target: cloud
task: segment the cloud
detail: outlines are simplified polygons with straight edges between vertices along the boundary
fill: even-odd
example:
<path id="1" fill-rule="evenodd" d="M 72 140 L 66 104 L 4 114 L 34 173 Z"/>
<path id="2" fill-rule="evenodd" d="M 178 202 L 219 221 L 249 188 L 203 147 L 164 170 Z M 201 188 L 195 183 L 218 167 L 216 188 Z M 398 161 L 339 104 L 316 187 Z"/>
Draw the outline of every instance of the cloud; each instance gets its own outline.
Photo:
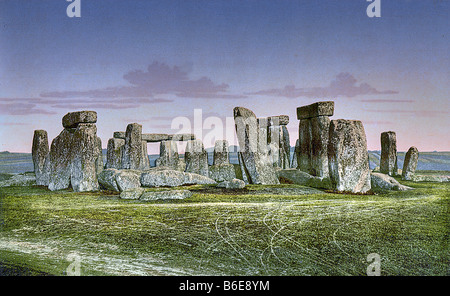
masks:
<path id="1" fill-rule="evenodd" d="M 5 115 L 22 115 L 43 114 L 48 114 L 46 115 L 56 114 L 56 112 L 51 111 L 44 109 L 36 108 L 36 104 L 29 103 L 15 102 L 14 103 L 2 104 L 0 104 L 0 114 Z"/>
<path id="2" fill-rule="evenodd" d="M 370 109 L 366 109 L 368 110 L 364 110 L 364 111 L 376 113 L 381 113 L 402 114 L 408 114 L 414 117 L 435 117 L 448 114 L 449 112 L 450 111 L 442 110 L 402 110 L 396 109 L 386 110 Z"/>
<path id="3" fill-rule="evenodd" d="M 298 88 L 293 85 L 288 85 L 281 89 L 273 89 L 263 90 L 247 94 L 249 95 L 258 95 L 277 96 L 291 98 L 305 97 L 314 98 L 322 98 L 345 97 L 351 98 L 360 95 L 389 94 L 397 94 L 398 92 L 390 90 L 380 91 L 366 83 L 362 83 L 358 85 L 355 77 L 348 73 L 339 73 L 335 78 L 327 87 Z"/>
<path id="4" fill-rule="evenodd" d="M 393 100 L 387 99 L 362 99 L 364 100 L 360 100 L 360 102 L 371 103 L 412 103 L 416 101 L 414 100 L 399 100 L 391 99 Z"/>
<path id="5" fill-rule="evenodd" d="M 161 94 L 168 95 L 174 95 L 179 97 L 200 98 L 242 98 L 246 96 L 228 94 L 229 85 L 224 83 L 220 84 L 216 84 L 209 77 L 202 77 L 198 79 L 190 79 L 188 71 L 183 71 L 180 67 L 176 66 L 171 67 L 163 63 L 155 61 L 147 67 L 147 71 L 137 70 L 131 71 L 123 75 L 124 80 L 131 85 L 125 86 L 120 86 L 84 91 L 65 91 L 45 92 L 41 93 L 41 97 L 52 98 L 70 98 L 79 97 L 102 98 L 113 98 L 136 97 L 146 98 Z"/>

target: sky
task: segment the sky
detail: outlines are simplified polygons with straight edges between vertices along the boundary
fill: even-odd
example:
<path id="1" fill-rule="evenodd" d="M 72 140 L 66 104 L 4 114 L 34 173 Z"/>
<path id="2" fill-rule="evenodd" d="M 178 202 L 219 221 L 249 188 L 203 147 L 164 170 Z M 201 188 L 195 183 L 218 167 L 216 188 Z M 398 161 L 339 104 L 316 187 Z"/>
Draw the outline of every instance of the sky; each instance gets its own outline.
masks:
<path id="1" fill-rule="evenodd" d="M 182 123 L 190 122 L 192 130 L 183 125 L 184 129 L 195 133 L 209 148 L 215 139 L 227 139 L 232 144 L 237 144 L 230 119 L 236 106 L 248 107 L 259 117 L 290 115 L 288 127 L 292 146 L 298 138 L 298 122 L 295 108 L 319 101 L 335 101 L 335 111 L 331 119 L 361 120 L 364 124 L 369 150 L 380 150 L 380 134 L 385 131 L 396 131 L 398 151 L 405 151 L 414 145 L 421 151 L 450 151 L 449 129 L 450 61 L 449 17 L 450 1 L 380 0 L 380 17 L 368 17 L 366 10 L 371 3 L 364 0 L 327 0 L 313 1 L 291 0 L 185 0 L 181 1 L 163 0 L 80 0 L 80 17 L 69 18 L 65 11 L 71 3 L 64 0 L 0 0 L 0 151 L 30 152 L 34 129 L 47 130 L 50 143 L 62 130 L 61 118 L 70 111 L 93 110 L 98 114 L 97 127 L 104 149 L 115 131 L 125 131 L 127 124 L 135 122 L 142 124 L 144 133 L 175 133 L 180 131 Z M 157 153 L 158 145 L 151 144 L 148 151 Z M 219 127 L 231 126 L 231 131 Z"/>

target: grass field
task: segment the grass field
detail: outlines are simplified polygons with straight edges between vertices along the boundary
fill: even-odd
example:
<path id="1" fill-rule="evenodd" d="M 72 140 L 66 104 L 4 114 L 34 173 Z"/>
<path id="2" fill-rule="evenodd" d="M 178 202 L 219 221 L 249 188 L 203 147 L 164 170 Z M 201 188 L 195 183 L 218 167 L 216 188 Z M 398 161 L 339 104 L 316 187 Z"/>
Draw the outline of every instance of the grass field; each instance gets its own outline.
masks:
<path id="1" fill-rule="evenodd" d="M 75 258 L 79 263 L 81 275 L 365 275 L 368 264 L 367 254 L 378 253 L 381 259 L 381 275 L 449 275 L 450 260 L 449 239 L 449 183 L 423 183 L 401 182 L 417 189 L 405 192 L 387 192 L 376 195 L 349 195 L 325 193 L 298 195 L 261 194 L 268 186 L 251 185 L 244 191 L 223 191 L 213 187 L 187 186 L 195 192 L 191 198 L 183 200 L 146 202 L 122 200 L 110 192 L 76 193 L 69 191 L 52 192 L 43 187 L 0 187 L 0 261 L 40 273 L 64 275 Z M 277 188 L 294 187 L 301 191 L 301 186 L 278 184 Z"/>

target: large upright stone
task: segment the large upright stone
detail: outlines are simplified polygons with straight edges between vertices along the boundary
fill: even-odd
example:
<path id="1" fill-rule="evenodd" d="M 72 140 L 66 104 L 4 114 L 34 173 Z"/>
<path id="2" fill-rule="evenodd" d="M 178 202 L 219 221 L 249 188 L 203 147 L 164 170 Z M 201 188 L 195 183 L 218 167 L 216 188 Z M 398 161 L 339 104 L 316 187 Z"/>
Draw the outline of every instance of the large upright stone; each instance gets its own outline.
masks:
<path id="1" fill-rule="evenodd" d="M 147 143 L 148 142 L 143 140 L 142 143 L 142 163 L 141 170 L 146 170 L 150 168 L 150 162 L 148 152 Z"/>
<path id="2" fill-rule="evenodd" d="M 159 167 L 161 166 L 168 167 L 172 169 L 178 169 L 180 164 L 180 162 L 177 145 L 176 142 L 172 141 L 162 141 L 160 144 L 160 156 L 156 161 L 156 166 Z"/>
<path id="3" fill-rule="evenodd" d="M 99 186 L 97 178 L 97 169 L 99 153 L 98 147 L 97 129 L 95 123 L 79 123 L 76 128 L 68 128 L 63 130 L 52 142 L 50 150 L 50 169 L 49 190 L 59 190 L 68 188 L 71 185 L 74 191 L 78 192 L 87 191 L 94 191 L 98 190 Z"/>
<path id="4" fill-rule="evenodd" d="M 125 142 L 122 158 L 122 169 L 135 169 L 139 170 L 145 168 L 144 161 L 142 155 L 142 125 L 136 123 L 128 124 L 126 131 Z"/>
<path id="5" fill-rule="evenodd" d="M 216 140 L 215 143 L 213 155 L 213 165 L 229 164 L 229 156 L 228 141 L 226 140 Z"/>
<path id="6" fill-rule="evenodd" d="M 209 175 L 208 162 L 208 158 L 207 153 L 201 140 L 189 140 L 186 146 L 185 157 L 186 167 L 185 171 L 187 172 L 194 173 L 208 177 Z"/>
<path id="7" fill-rule="evenodd" d="M 417 148 L 413 146 L 411 147 L 410 147 L 405 156 L 402 172 L 402 179 L 405 180 L 412 180 L 418 163 L 419 153 Z"/>
<path id="8" fill-rule="evenodd" d="M 269 144 L 276 144 L 279 150 L 278 153 L 277 165 L 276 166 L 284 169 L 289 168 L 290 164 L 290 140 L 289 133 L 285 125 L 273 125 L 269 127 L 268 140 Z"/>
<path id="9" fill-rule="evenodd" d="M 397 166 L 397 157 L 396 136 L 396 132 L 391 131 L 381 133 L 381 151 L 380 168 L 380 172 L 392 176 L 397 174 L 398 167 Z"/>
<path id="10" fill-rule="evenodd" d="M 34 133 L 32 147 L 32 157 L 36 179 L 36 185 L 43 185 L 47 186 L 49 183 L 49 150 L 48 135 L 45 130 L 35 130 Z"/>
<path id="11" fill-rule="evenodd" d="M 258 151 L 258 134 L 259 128 L 255 114 L 251 110 L 241 107 L 234 107 L 234 117 L 237 136 L 240 147 L 240 152 L 245 169 L 242 171 L 248 174 L 247 177 L 250 183 L 255 184 L 279 184 L 278 179 L 269 157 L 268 151 Z"/>
<path id="12" fill-rule="evenodd" d="M 343 192 L 364 193 L 371 189 L 371 182 L 366 137 L 363 125 L 361 121 L 340 119 L 331 121 L 329 130 L 328 157 L 329 172 L 332 185 L 335 190 Z"/>
<path id="13" fill-rule="evenodd" d="M 75 128 L 81 123 L 96 123 L 97 121 L 97 113 L 94 111 L 79 111 L 75 112 L 72 112 L 65 115 L 62 119 L 62 124 L 64 128 Z"/>
<path id="14" fill-rule="evenodd" d="M 325 101 L 321 102 L 318 102 L 308 105 L 300 107 L 297 108 L 297 119 L 301 120 L 303 119 L 307 119 L 320 116 L 332 116 L 334 113 L 334 102 L 332 101 Z"/>
<path id="15" fill-rule="evenodd" d="M 116 138 L 110 138 L 108 141 L 107 152 L 106 169 L 113 168 L 118 169 L 122 168 L 122 154 L 123 148 L 125 144 L 125 140 L 124 139 Z"/>
<path id="16" fill-rule="evenodd" d="M 330 121 L 329 116 L 332 116 L 334 112 L 334 102 L 330 101 L 325 102 L 319 102 L 309 105 L 297 108 L 297 116 L 300 120 L 299 125 L 299 153 L 297 156 L 298 168 L 303 171 L 315 176 L 324 177 L 328 177 L 328 161 L 327 150 L 329 129 Z"/>
<path id="17" fill-rule="evenodd" d="M 104 168 L 102 143 L 101 138 L 97 136 L 97 150 L 96 165 L 96 169 L 97 175 L 101 173 L 102 172 Z"/>
<path id="18" fill-rule="evenodd" d="M 299 148 L 300 150 L 300 142 L 298 138 L 296 141 L 296 142 L 292 158 L 291 164 L 291 168 L 295 168 L 295 170 L 298 166 L 298 161 L 300 153 Z"/>

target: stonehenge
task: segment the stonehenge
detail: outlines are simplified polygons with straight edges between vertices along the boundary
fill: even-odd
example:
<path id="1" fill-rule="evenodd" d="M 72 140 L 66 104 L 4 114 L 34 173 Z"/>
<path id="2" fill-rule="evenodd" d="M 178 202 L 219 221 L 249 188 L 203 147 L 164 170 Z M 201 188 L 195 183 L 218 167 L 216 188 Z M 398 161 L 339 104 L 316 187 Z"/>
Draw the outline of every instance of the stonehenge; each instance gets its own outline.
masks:
<path id="1" fill-rule="evenodd" d="M 236 154 L 238 163 L 231 163 L 228 140 L 215 140 L 212 163 L 208 164 L 208 154 L 202 141 L 193 134 L 142 133 L 142 125 L 135 123 L 127 124 L 125 131 L 115 131 L 107 143 L 106 162 L 103 164 L 102 141 L 97 135 L 97 113 L 93 111 L 80 111 L 67 113 L 62 119 L 63 130 L 52 141 L 49 148 L 48 133 L 44 130 L 34 130 L 32 149 L 32 156 L 37 185 L 47 186 L 51 191 L 72 188 L 75 192 L 106 190 L 119 192 L 127 199 L 141 198 L 151 200 L 157 198 L 150 194 L 145 194 L 145 187 L 173 187 L 191 184 L 213 184 L 226 189 L 241 189 L 247 184 L 276 185 L 281 181 L 312 187 L 350 193 L 369 193 L 374 185 L 378 189 L 399 190 L 400 186 L 391 178 L 397 174 L 397 152 L 395 131 L 381 133 L 381 150 L 380 173 L 370 172 L 366 136 L 362 121 L 330 118 L 334 113 L 334 101 L 325 101 L 298 107 L 296 111 L 299 122 L 299 131 L 292 157 L 289 130 L 288 132 L 289 116 L 284 115 L 257 117 L 253 111 L 243 107 L 234 107 L 233 114 L 239 149 Z M 413 180 L 418 160 L 418 149 L 412 146 L 406 154 L 402 172 L 402 180 Z M 156 167 L 151 167 L 147 147 L 147 143 L 159 143 L 159 157 L 155 160 Z M 184 156 L 178 152 L 177 141 L 184 141 L 186 145 Z"/>

